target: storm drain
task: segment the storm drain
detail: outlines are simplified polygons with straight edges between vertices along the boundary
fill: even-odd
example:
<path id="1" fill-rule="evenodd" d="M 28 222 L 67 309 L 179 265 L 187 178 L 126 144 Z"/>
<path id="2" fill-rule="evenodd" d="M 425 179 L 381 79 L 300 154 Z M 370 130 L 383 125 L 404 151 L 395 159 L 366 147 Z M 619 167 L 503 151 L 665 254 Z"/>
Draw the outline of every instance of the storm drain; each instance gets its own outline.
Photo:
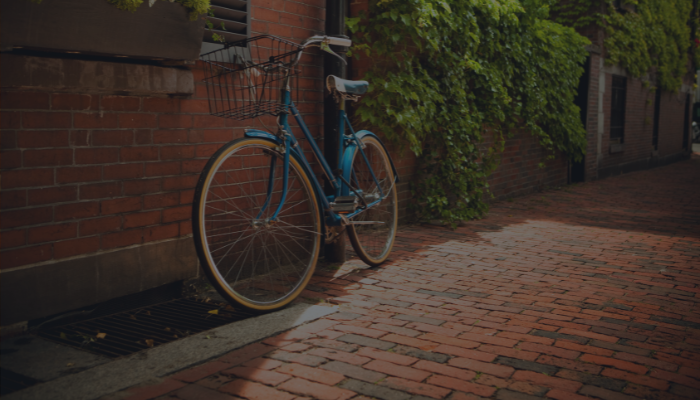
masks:
<path id="1" fill-rule="evenodd" d="M 182 298 L 149 306 L 73 323 L 43 329 L 37 334 L 44 338 L 112 358 L 116 358 L 167 343 L 220 326 L 258 315 L 250 312 L 235 308 L 225 303 L 216 303 L 209 301 L 191 298 Z"/>

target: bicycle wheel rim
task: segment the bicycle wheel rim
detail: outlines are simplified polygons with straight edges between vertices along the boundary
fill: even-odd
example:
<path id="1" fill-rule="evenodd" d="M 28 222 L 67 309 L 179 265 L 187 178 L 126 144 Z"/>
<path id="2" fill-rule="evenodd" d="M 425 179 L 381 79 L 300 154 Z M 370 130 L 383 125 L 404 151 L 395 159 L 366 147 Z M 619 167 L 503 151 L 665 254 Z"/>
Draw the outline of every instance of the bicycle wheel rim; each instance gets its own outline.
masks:
<path id="1" fill-rule="evenodd" d="M 382 222 L 382 224 L 356 225 L 350 225 L 348 230 L 351 242 L 359 257 L 368 264 L 375 266 L 385 262 L 393 247 L 397 227 L 398 213 L 395 179 L 388 156 L 378 139 L 371 136 L 364 136 L 362 140 L 365 154 L 379 184 L 377 185 L 359 149 L 355 153 L 352 166 L 353 170 L 350 182 L 353 187 L 360 189 L 369 203 L 384 196 L 379 204 L 353 217 L 352 221 L 367 221 Z"/>
<path id="2" fill-rule="evenodd" d="M 264 224 L 278 207 L 282 189 L 283 156 L 276 148 L 276 143 L 262 139 L 240 139 L 223 148 L 213 156 L 203 172 L 196 194 L 195 236 L 201 262 L 213 285 L 228 300 L 253 310 L 268 310 L 282 307 L 292 301 L 303 289 L 313 273 L 320 247 L 320 219 L 314 191 L 303 169 L 297 160 L 290 156 L 289 171 L 289 188 L 285 202 L 276 223 Z M 272 196 L 265 208 L 270 176 L 273 176 Z M 276 159 L 274 176 L 269 174 L 272 157 Z"/>

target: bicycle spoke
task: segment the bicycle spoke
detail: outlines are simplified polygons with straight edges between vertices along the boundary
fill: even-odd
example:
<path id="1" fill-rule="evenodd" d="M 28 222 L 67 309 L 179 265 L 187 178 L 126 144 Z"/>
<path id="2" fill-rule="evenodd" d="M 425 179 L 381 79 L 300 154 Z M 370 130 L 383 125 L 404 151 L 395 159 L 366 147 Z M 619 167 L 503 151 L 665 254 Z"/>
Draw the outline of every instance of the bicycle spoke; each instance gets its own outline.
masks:
<path id="1" fill-rule="evenodd" d="M 222 200 L 238 209 L 240 213 L 245 215 L 250 218 L 250 217 L 247 213 L 240 209 L 236 203 L 229 203 L 226 199 L 222 198 L 217 194 L 214 192 L 210 192 L 214 195 L 218 197 Z M 225 213 L 231 213 L 228 211 L 219 209 L 214 207 L 210 205 L 205 206 L 218 211 L 221 211 Z"/>
<path id="2" fill-rule="evenodd" d="M 233 264 L 232 265 L 232 266 L 224 277 L 224 279 L 226 279 L 235 265 L 238 264 L 238 261 L 243 254 L 246 254 L 246 258 L 245 256 L 241 264 L 244 264 L 248 254 L 248 248 L 251 247 L 254 242 L 254 238 L 257 233 L 257 232 L 252 235 L 253 239 L 250 240 L 244 249 Z M 240 277 L 240 273 L 242 272 L 243 268 L 239 268 L 238 273 L 234 282 L 238 282 L 238 278 Z"/>
<path id="3" fill-rule="evenodd" d="M 220 155 L 223 160 L 214 164 L 218 170 L 206 172 L 210 183 L 204 184 L 207 189 L 195 202 L 205 202 L 205 207 L 197 206 L 201 211 L 197 214 L 200 219 L 196 226 L 209 257 L 202 260 L 204 269 L 209 268 L 217 278 L 212 281 L 224 297 L 250 307 L 266 307 L 286 304 L 298 291 L 301 283 L 306 281 L 315 264 L 321 240 L 320 217 L 313 190 L 298 163 L 290 161 L 285 201 L 281 207 L 282 194 L 285 190 L 282 158 L 266 141 L 258 139 L 241 139 L 242 144 L 231 151 Z M 271 157 L 278 157 L 274 172 L 270 171 Z M 273 223 L 268 220 L 279 209 L 279 216 Z M 266 205 L 263 211 L 263 201 Z"/>
<path id="4" fill-rule="evenodd" d="M 255 234 L 244 237 L 242 237 L 242 233 L 239 238 L 234 241 L 226 242 L 231 244 L 225 244 L 220 247 L 211 250 L 211 253 L 214 253 L 225 248 L 229 246 L 232 246 L 241 241 L 253 236 Z M 228 254 L 228 252 L 223 256 L 221 257 L 224 257 Z"/>
<path id="5" fill-rule="evenodd" d="M 298 261 L 303 264 L 303 261 L 293 252 L 286 247 L 283 243 L 279 242 L 278 243 L 282 249 L 286 250 L 287 252 L 296 258 L 297 258 Z M 294 266 L 295 265 L 292 261 L 290 265 Z M 296 273 L 300 276 L 302 275 L 298 272 Z M 292 268 L 292 269 L 296 271 L 296 268 Z"/>
<path id="6" fill-rule="evenodd" d="M 361 258 L 370 265 L 378 265 L 386 259 L 393 245 L 395 232 L 397 207 L 394 181 L 389 160 L 381 146 L 375 139 L 366 137 L 361 140 L 366 146 L 364 150 L 367 160 L 356 152 L 352 168 L 353 183 L 367 196 L 381 201 L 351 217 L 353 221 L 376 221 L 383 222 L 381 226 L 373 225 L 351 225 L 348 230 L 353 246 Z"/>
<path id="7" fill-rule="evenodd" d="M 287 224 L 288 225 L 293 228 L 300 228 L 303 226 L 300 226 L 292 225 L 284 221 L 280 220 L 278 222 Z M 318 235 L 322 235 L 321 234 L 320 232 L 315 232 L 310 230 L 300 229 L 300 230 Z M 304 227 L 313 228 L 310 226 L 306 226 Z"/>

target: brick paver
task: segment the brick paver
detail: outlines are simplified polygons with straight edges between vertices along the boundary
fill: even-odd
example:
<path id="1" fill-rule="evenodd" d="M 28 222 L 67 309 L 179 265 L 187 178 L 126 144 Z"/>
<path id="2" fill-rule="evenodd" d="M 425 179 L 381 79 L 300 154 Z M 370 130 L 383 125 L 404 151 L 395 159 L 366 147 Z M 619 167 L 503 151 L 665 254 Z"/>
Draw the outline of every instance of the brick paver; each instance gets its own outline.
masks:
<path id="1" fill-rule="evenodd" d="M 696 158 L 665 167 L 559 189 L 495 204 L 487 217 L 454 230 L 429 226 L 411 226 L 400 229 L 391 261 L 370 270 L 358 260 L 350 260 L 339 269 L 320 269 L 304 293 L 305 301 L 338 304 L 341 312 L 223 356 L 167 378 L 161 385 L 127 389 L 134 398 L 216 398 L 281 399 L 309 398 L 332 399 L 547 399 L 675 399 L 700 398 L 700 158 Z"/>

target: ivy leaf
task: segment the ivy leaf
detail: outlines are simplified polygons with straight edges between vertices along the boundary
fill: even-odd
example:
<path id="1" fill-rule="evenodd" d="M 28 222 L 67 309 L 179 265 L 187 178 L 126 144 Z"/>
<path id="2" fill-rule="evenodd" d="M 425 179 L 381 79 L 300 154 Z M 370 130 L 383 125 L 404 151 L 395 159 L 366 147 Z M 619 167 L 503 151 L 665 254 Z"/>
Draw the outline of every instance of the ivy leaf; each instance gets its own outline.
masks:
<path id="1" fill-rule="evenodd" d="M 361 20 L 361 18 L 359 17 L 356 17 L 352 18 L 346 18 L 345 21 L 347 28 L 352 32 L 354 32 L 358 24 Z"/>
<path id="2" fill-rule="evenodd" d="M 498 164 L 499 155 L 511 130 L 527 128 L 545 148 L 561 150 L 573 157 L 582 154 L 585 146 L 585 132 L 573 102 L 586 53 L 584 47 L 590 42 L 572 30 L 548 19 L 548 0 L 480 0 L 468 1 L 446 0 L 417 0 L 410 2 L 380 0 L 371 5 L 368 13 L 351 22 L 353 32 L 363 32 L 354 38 L 355 46 L 373 59 L 383 61 L 373 63 L 365 77 L 373 86 L 356 111 L 356 117 L 400 145 L 407 146 L 418 156 L 421 174 L 410 187 L 417 200 L 413 205 L 422 218 L 438 218 L 454 226 L 455 221 L 480 217 L 489 208 L 481 198 L 490 194 L 486 178 Z"/>

